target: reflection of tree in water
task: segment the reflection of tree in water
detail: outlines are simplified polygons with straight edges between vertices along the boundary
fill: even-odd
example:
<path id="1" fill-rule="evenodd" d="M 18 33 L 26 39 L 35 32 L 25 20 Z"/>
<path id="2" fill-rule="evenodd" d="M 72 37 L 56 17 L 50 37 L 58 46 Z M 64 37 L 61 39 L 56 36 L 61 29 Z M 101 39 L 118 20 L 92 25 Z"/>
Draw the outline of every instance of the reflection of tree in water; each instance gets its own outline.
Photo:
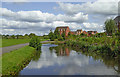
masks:
<path id="1" fill-rule="evenodd" d="M 81 53 L 82 54 L 86 55 L 87 56 L 93 56 L 91 57 L 95 60 L 99 60 L 103 62 L 107 67 L 113 67 L 114 70 L 119 74 L 120 74 L 120 56 L 118 57 L 112 57 L 105 54 L 99 54 L 95 52 L 87 51 L 88 50 L 84 51 L 86 50 L 82 51 L 82 49 L 72 48 L 74 47 L 69 47 L 62 45 L 60 45 L 56 47 L 51 47 L 49 48 L 51 52 L 54 50 L 55 50 L 57 55 L 60 56 L 69 56 L 69 55 L 71 48 L 76 51 Z"/>
<path id="2" fill-rule="evenodd" d="M 83 51 L 79 49 L 79 50 L 75 48 L 71 48 L 74 50 L 78 52 L 82 52 L 80 53 L 83 54 L 87 56 L 93 56 L 91 57 L 95 60 L 99 60 L 103 62 L 107 67 L 113 67 L 114 70 L 119 74 L 120 74 L 120 56 L 116 57 L 112 57 L 105 54 L 99 54 L 95 52 L 87 51 L 88 50 L 84 51 Z M 116 67 L 117 67 L 117 68 L 116 69 Z"/>
<path id="3" fill-rule="evenodd" d="M 35 51 L 34 58 L 33 56 L 33 61 L 38 61 L 40 57 L 41 51 L 40 49 L 39 51 Z"/>
<path id="4" fill-rule="evenodd" d="M 52 52 L 54 49 L 55 51 L 58 57 L 59 56 L 69 56 L 70 52 L 70 48 L 66 46 L 62 45 L 58 45 L 57 47 L 51 47 L 48 49 Z"/>

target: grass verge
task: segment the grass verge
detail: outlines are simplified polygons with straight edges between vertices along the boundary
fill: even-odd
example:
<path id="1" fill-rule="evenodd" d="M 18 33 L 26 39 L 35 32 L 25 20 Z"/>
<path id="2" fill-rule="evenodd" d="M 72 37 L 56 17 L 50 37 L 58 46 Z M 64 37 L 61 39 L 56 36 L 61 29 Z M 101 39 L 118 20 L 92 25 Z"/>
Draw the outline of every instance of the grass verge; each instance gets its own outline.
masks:
<path id="1" fill-rule="evenodd" d="M 2 57 L 2 75 L 16 75 L 20 70 L 26 66 L 26 63 L 27 65 L 33 56 L 34 56 L 35 50 L 34 48 L 29 46 L 26 46 L 17 50 L 11 51 L 13 52 L 3 54 Z"/>
<path id="2" fill-rule="evenodd" d="M 2 45 L 0 45 L 0 47 L 5 47 L 15 45 L 20 44 L 27 43 L 31 40 L 27 39 L 2 39 Z"/>

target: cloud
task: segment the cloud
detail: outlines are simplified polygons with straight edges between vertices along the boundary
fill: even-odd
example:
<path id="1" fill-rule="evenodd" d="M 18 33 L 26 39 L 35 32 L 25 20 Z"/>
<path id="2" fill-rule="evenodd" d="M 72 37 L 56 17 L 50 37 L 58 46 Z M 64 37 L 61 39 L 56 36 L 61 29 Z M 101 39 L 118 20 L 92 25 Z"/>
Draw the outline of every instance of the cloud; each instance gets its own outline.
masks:
<path id="1" fill-rule="evenodd" d="M 49 23 L 55 21 L 60 21 L 69 22 L 73 22 L 82 23 L 88 20 L 88 15 L 84 15 L 84 14 L 80 12 L 72 16 L 61 14 L 56 15 L 48 13 L 43 13 L 40 11 L 22 11 L 14 12 L 5 8 L 0 8 L 1 11 L 4 11 L 2 12 L 1 13 L 3 17 L 8 17 L 6 18 L 18 21 L 35 22 L 45 22 Z"/>
<path id="2" fill-rule="evenodd" d="M 96 23 L 83 23 L 83 25 L 84 29 L 88 31 L 89 30 L 94 30 L 100 32 L 103 30 L 103 25 L 100 25 Z"/>
<path id="3" fill-rule="evenodd" d="M 19 11 L 15 12 L 10 10 L 6 8 L 0 8 L 0 12 L 1 10 L 0 14 L 2 14 L 3 18 L 1 19 L 0 20 L 1 22 L 2 20 L 2 29 L 3 29 L 2 33 L 5 34 L 23 34 L 27 33 L 28 34 L 32 32 L 33 34 L 33 32 L 37 34 L 37 35 L 41 35 L 48 34 L 50 29 L 54 30 L 57 26 L 69 26 L 72 31 L 74 31 L 78 29 L 89 30 L 98 30 L 98 32 L 104 31 L 103 30 L 103 29 L 101 25 L 95 22 L 89 22 L 87 21 L 92 19 L 89 19 L 89 15 L 88 14 L 84 14 L 84 12 L 79 12 L 81 11 L 74 13 L 76 14 L 69 15 L 71 14 L 60 14 L 56 15 L 51 13 L 46 13 L 48 12 L 43 13 L 43 12 L 39 10 L 27 11 Z M 76 8 L 80 5 L 78 4 L 75 5 L 78 5 Z M 70 5 L 74 5 L 74 4 L 70 4 Z M 96 19 L 98 19 L 97 17 Z M 94 20 L 93 18 L 92 20 Z"/>
<path id="4" fill-rule="evenodd" d="M 84 12 L 90 14 L 95 14 L 110 15 L 117 15 L 118 13 L 118 0 L 98 0 L 94 2 L 88 2 L 80 4 L 76 4 L 66 3 L 60 3 L 59 1 L 58 5 L 59 3 L 59 8 L 67 14 L 71 15 L 74 14 L 78 13 L 79 12 Z"/>

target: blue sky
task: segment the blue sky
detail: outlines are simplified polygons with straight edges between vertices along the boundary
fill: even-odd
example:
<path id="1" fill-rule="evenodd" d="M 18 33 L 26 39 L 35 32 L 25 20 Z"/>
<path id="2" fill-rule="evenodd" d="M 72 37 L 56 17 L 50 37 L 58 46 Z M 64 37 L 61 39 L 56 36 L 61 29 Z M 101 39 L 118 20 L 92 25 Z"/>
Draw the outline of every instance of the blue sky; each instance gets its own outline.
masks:
<path id="1" fill-rule="evenodd" d="M 54 13 L 54 14 L 63 13 L 59 11 L 59 12 L 56 11 L 52 8 L 59 5 L 55 3 L 57 2 L 50 2 L 52 3 L 48 2 L 29 2 L 19 3 L 21 2 L 17 3 L 14 3 L 10 2 L 12 3 L 9 2 L 5 3 L 7 2 L 3 2 L 2 5 L 3 8 L 7 8 L 15 12 L 23 10 L 21 11 L 27 11 L 40 10 L 43 12 Z"/>
<path id="2" fill-rule="evenodd" d="M 113 18 L 117 15 L 117 10 L 118 8 L 116 4 L 117 4 L 117 2 L 113 2 L 111 5 L 109 2 L 103 2 L 101 3 L 102 0 L 97 0 L 99 1 L 91 2 L 66 2 L 68 3 L 62 2 L 24 2 L 20 3 L 20 2 L 15 3 L 11 2 L 2 2 L 2 7 L 0 8 L 2 15 L 3 18 L 0 19 L 1 22 L 2 20 L 2 30 L 3 30 L 2 34 L 23 34 L 35 33 L 38 35 L 48 34 L 50 29 L 55 29 L 55 27 L 60 26 L 69 26 L 71 30 L 73 30 L 82 29 L 87 31 L 92 30 L 96 30 L 99 32 L 103 32 L 104 23 L 106 19 Z M 111 7 L 114 7 L 112 10 Z"/>
<path id="3" fill-rule="evenodd" d="M 26 2 L 22 3 L 22 2 L 17 3 L 9 2 L 3 2 L 2 5 L 3 8 L 9 8 L 7 9 L 11 10 L 15 12 L 20 11 L 28 11 L 41 10 L 39 11 L 45 12 L 57 14 L 63 14 L 63 11 L 59 11 L 52 8 L 60 6 L 56 3 L 58 2 Z M 77 4 L 81 4 L 85 2 L 65 2 L 68 3 Z"/>

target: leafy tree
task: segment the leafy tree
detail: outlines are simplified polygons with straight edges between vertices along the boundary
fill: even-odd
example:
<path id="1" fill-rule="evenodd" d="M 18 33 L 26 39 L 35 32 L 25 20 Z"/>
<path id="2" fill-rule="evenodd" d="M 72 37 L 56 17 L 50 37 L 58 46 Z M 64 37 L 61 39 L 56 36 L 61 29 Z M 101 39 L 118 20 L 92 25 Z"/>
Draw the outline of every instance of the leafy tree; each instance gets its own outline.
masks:
<path id="1" fill-rule="evenodd" d="M 35 36 L 37 36 L 33 33 L 30 33 L 29 36 L 31 38 Z"/>
<path id="2" fill-rule="evenodd" d="M 65 40 L 66 36 L 65 37 L 65 32 L 62 33 L 63 40 Z"/>
<path id="3" fill-rule="evenodd" d="M 85 36 L 85 34 L 83 33 L 81 33 L 80 36 Z"/>
<path id="4" fill-rule="evenodd" d="M 71 31 L 70 33 L 69 31 L 68 36 L 72 36 Z"/>
<path id="5" fill-rule="evenodd" d="M 23 39 L 25 37 L 22 35 L 17 35 L 18 40 L 19 39 Z"/>
<path id="6" fill-rule="evenodd" d="M 54 32 L 53 34 L 52 30 L 51 29 L 49 35 L 48 35 L 50 40 L 53 41 L 54 41 L 55 37 Z"/>
<path id="7" fill-rule="evenodd" d="M 36 50 L 41 50 L 41 45 L 43 44 L 40 43 L 40 39 L 36 36 L 32 37 L 32 38 L 29 43 L 29 46 L 36 48 Z"/>
<path id="8" fill-rule="evenodd" d="M 5 35 L 5 39 L 8 39 L 9 37 L 9 35 Z"/>
<path id="9" fill-rule="evenodd" d="M 60 31 L 59 33 L 58 29 L 57 29 L 54 31 L 55 39 L 59 39 L 60 37 Z"/>
<path id="10" fill-rule="evenodd" d="M 24 38 L 29 38 L 29 36 L 30 35 L 26 34 L 25 33 Z"/>
<path id="11" fill-rule="evenodd" d="M 15 39 L 15 35 L 11 35 L 11 38 L 14 39 Z"/>
<path id="12" fill-rule="evenodd" d="M 111 19 L 105 21 L 105 25 L 104 29 L 108 35 L 113 35 L 111 34 L 115 33 L 117 26 L 115 25 L 115 21 Z"/>
<path id="13" fill-rule="evenodd" d="M 59 36 L 58 39 L 59 41 L 63 41 L 64 40 L 62 36 Z"/>

